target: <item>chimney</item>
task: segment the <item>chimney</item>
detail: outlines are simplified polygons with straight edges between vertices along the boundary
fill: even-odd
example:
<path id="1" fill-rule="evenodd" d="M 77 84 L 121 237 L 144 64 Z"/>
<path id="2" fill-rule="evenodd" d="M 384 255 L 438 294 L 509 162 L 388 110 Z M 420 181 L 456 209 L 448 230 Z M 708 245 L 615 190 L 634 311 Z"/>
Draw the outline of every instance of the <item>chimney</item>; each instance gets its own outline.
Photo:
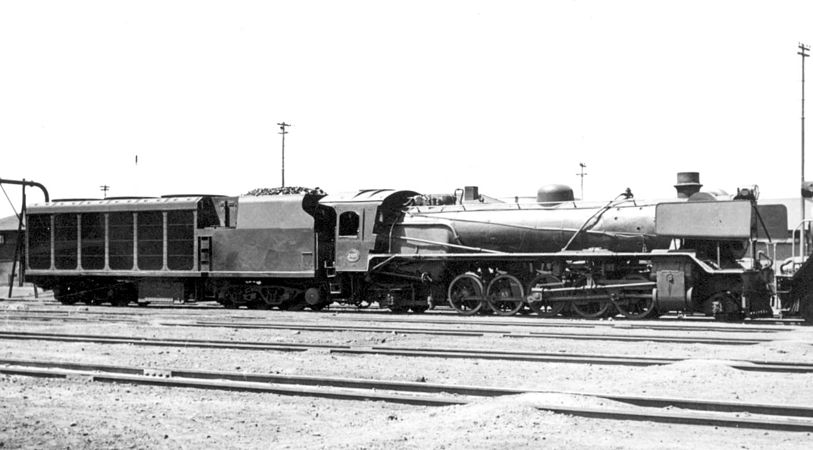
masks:
<path id="1" fill-rule="evenodd" d="M 698 172 L 679 172 L 677 175 L 677 184 L 674 186 L 677 191 L 678 198 L 684 199 L 688 198 L 693 194 L 699 192 L 702 185 L 699 181 L 700 179 Z"/>
<path id="2" fill-rule="evenodd" d="M 465 186 L 464 189 L 463 202 L 472 202 L 479 201 L 480 198 L 478 186 Z"/>

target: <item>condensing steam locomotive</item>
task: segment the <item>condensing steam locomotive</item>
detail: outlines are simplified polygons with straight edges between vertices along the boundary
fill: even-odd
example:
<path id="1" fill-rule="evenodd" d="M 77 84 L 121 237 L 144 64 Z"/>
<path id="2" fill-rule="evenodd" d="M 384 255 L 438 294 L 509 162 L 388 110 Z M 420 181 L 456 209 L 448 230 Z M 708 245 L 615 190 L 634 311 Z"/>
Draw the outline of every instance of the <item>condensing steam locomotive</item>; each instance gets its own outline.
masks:
<path id="1" fill-rule="evenodd" d="M 753 245 L 763 225 L 754 188 L 739 189 L 736 195 L 721 201 L 708 194 L 661 202 L 636 201 L 628 190 L 611 201 L 597 205 L 574 201 L 571 189 L 555 184 L 541 189 L 535 202 L 493 202 L 479 195 L 473 186 L 456 191 L 454 195 L 424 195 L 408 190 L 365 190 L 349 195 L 331 196 L 317 189 L 291 189 L 238 197 L 203 195 L 58 201 L 27 207 L 26 280 L 53 291 L 61 303 L 85 302 L 124 305 L 162 296 L 181 300 L 215 300 L 228 308 L 241 307 L 319 310 L 334 302 L 363 306 L 374 302 L 395 312 L 420 312 L 444 304 L 462 314 L 491 313 L 506 315 L 535 313 L 540 316 L 573 315 L 591 319 L 620 314 L 637 320 L 672 311 L 699 312 L 725 319 L 771 315 L 773 271 L 768 262 Z"/>

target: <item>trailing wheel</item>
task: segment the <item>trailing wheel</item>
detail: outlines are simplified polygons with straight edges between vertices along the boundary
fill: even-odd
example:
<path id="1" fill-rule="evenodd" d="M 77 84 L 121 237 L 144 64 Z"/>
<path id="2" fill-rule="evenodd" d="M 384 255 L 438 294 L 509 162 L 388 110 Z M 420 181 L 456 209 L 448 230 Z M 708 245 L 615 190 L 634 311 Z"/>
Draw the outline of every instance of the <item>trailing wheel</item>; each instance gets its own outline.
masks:
<path id="1" fill-rule="evenodd" d="M 516 314 L 524 306 L 524 290 L 520 280 L 513 276 L 508 274 L 500 274 L 491 281 L 488 285 L 486 297 L 489 306 L 498 315 L 508 316 Z"/>
<path id="2" fill-rule="evenodd" d="M 619 312 L 628 319 L 639 320 L 651 317 L 657 314 L 655 302 L 651 287 L 631 287 L 623 289 L 614 303 Z M 638 275 L 630 275 L 623 278 L 626 280 L 637 282 L 647 282 L 646 276 Z"/>
<path id="3" fill-rule="evenodd" d="M 707 299 L 703 304 L 703 310 L 706 315 L 713 315 L 717 320 L 726 321 L 738 321 L 743 319 L 744 315 L 739 303 L 739 299 L 734 293 L 727 291 L 722 291 L 714 294 Z"/>
<path id="4" fill-rule="evenodd" d="M 561 280 L 551 274 L 539 274 L 529 282 L 526 291 L 526 300 L 531 310 L 535 312 L 541 317 L 556 317 L 565 307 L 565 302 L 556 302 L 550 301 L 551 293 L 547 292 L 550 289 L 562 287 L 564 286 Z"/>
<path id="5" fill-rule="evenodd" d="M 449 304 L 459 313 L 465 315 L 471 315 L 476 313 L 481 310 L 485 301 L 483 284 L 479 276 L 471 272 L 467 272 L 456 277 L 449 285 L 447 296 Z"/>

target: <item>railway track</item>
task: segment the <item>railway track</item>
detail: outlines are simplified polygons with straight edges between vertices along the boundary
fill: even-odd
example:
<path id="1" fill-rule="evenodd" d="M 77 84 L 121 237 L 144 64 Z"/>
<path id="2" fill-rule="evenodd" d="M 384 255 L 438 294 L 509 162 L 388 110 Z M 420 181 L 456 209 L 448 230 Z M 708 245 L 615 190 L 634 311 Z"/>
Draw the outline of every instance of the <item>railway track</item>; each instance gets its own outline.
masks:
<path id="1" fill-rule="evenodd" d="M 628 320 L 608 321 L 593 321 L 545 318 L 534 320 L 500 320 L 496 319 L 476 320 L 444 320 L 429 318 L 423 318 L 416 320 L 407 320 L 396 318 L 381 317 L 374 320 L 379 323 L 412 323 L 445 325 L 462 324 L 497 326 L 555 328 L 574 328 L 645 329 L 671 331 L 691 331 L 737 333 L 755 332 L 766 333 L 777 333 L 792 330 L 791 326 L 799 324 L 794 322 L 779 326 L 768 326 L 746 322 L 740 324 L 720 325 L 706 325 L 701 322 L 696 322 L 692 324 L 654 323 L 652 321 L 632 321 Z M 343 320 L 358 322 L 369 322 L 369 318 L 347 318 Z M 244 316 L 231 317 L 246 320 Z"/>
<path id="2" fill-rule="evenodd" d="M 410 357 L 498 360 L 533 362 L 636 366 L 664 365 L 684 361 L 680 358 L 659 358 L 610 355 L 501 351 L 471 349 L 467 350 L 443 348 L 418 348 L 385 346 L 355 347 L 346 345 L 245 342 L 210 340 L 175 339 L 98 335 L 87 335 L 1 331 L 0 339 L 11 340 L 32 340 L 62 342 L 74 342 L 186 348 L 205 348 L 268 351 L 302 352 L 319 349 L 333 354 L 360 355 L 384 355 Z M 726 361 L 731 368 L 748 371 L 788 373 L 813 373 L 813 364 L 739 360 Z"/>
<path id="3" fill-rule="evenodd" d="M 196 321 L 191 324 L 197 327 L 233 328 L 240 329 L 276 329 L 300 331 L 339 332 L 369 332 L 414 334 L 469 336 L 494 336 L 510 338 L 532 338 L 611 341 L 633 342 L 646 341 L 665 343 L 681 343 L 727 345 L 751 345 L 773 341 L 769 338 L 751 338 L 680 336 L 664 336 L 633 334 L 620 335 L 577 333 L 571 332 L 542 332 L 538 331 L 522 332 L 505 331 L 483 328 L 449 329 L 409 327 L 371 326 L 351 326 L 281 323 L 257 323 L 206 321 Z M 165 325 L 189 326 L 183 323 L 174 324 L 164 323 Z"/>
<path id="4" fill-rule="evenodd" d="M 350 400 L 378 401 L 425 406 L 446 406 L 466 404 L 484 398 L 535 393 L 540 394 L 560 394 L 601 398 L 622 404 L 621 408 L 616 407 L 590 408 L 551 404 L 533 404 L 538 409 L 582 417 L 722 427 L 808 432 L 813 431 L 813 408 L 804 406 L 763 404 L 736 402 L 717 402 L 685 398 L 650 397 L 593 393 L 511 389 L 395 381 L 322 377 L 255 374 L 177 369 L 147 369 L 130 367 L 45 361 L 2 359 L 0 363 L 0 372 L 9 375 L 56 378 L 81 381 L 150 385 L 171 388 L 196 388 Z"/>
<path id="5" fill-rule="evenodd" d="M 745 338 L 723 337 L 665 336 L 634 334 L 619 335 L 564 332 L 552 332 L 530 331 L 524 332 L 510 331 L 488 328 L 432 328 L 381 326 L 324 325 L 301 323 L 280 323 L 268 322 L 256 323 L 221 321 L 185 321 L 171 322 L 165 321 L 158 324 L 165 326 L 186 327 L 283 330 L 321 332 L 359 332 L 413 334 L 447 336 L 461 336 L 476 337 L 491 336 L 511 338 L 534 338 L 634 342 L 646 341 L 664 343 L 682 343 L 724 345 L 752 345 L 771 341 L 774 339 L 757 337 Z M 52 321 L 79 322 L 138 323 L 142 321 L 125 318 L 96 317 L 92 319 L 72 316 L 56 317 L 37 315 L 25 315 L 27 316 L 5 317 L 5 321 Z M 524 325 L 484 324 L 486 326 L 515 328 Z M 459 326 L 468 324 L 462 323 L 453 323 Z M 409 324 L 424 324 L 417 322 L 409 322 Z"/>
<path id="6" fill-rule="evenodd" d="M 328 314 L 376 316 L 375 322 L 386 322 L 434 324 L 464 324 L 541 327 L 589 328 L 602 327 L 665 330 L 738 332 L 749 331 L 772 332 L 788 331 L 788 328 L 805 324 L 803 319 L 755 319 L 722 324 L 704 316 L 665 316 L 655 320 L 640 321 L 627 319 L 620 316 L 610 320 L 587 320 L 575 318 L 525 318 L 518 316 L 508 319 L 504 317 L 463 317 L 450 310 L 441 310 L 429 311 L 422 314 L 395 315 L 387 309 L 360 309 L 356 307 L 338 307 L 334 306 L 319 312 L 307 311 L 301 314 L 323 315 Z M 167 310 L 185 310 L 184 315 L 208 314 L 228 311 L 218 305 L 172 304 L 151 305 L 147 308 L 114 308 L 107 306 L 65 306 L 57 303 L 57 308 L 41 309 L 29 311 L 44 314 L 133 315 L 131 316 L 161 315 Z M 227 317 L 243 320 L 265 319 L 265 316 L 251 314 L 263 312 L 255 310 L 240 310 L 250 314 L 242 315 L 231 315 Z M 344 319 L 351 321 L 371 322 L 369 317 Z M 27 311 L 5 310 L 1 313 L 20 314 Z"/>
<path id="7" fill-rule="evenodd" d="M 402 324 L 411 326 L 327 325 L 304 323 L 253 321 L 249 322 L 197 320 L 168 321 L 152 315 L 146 317 L 142 320 L 114 315 L 109 316 L 63 315 L 51 315 L 36 313 L 16 313 L 6 314 L 2 321 L 40 321 L 131 323 L 149 322 L 167 326 L 176 326 L 245 329 L 268 329 L 321 332 L 362 332 L 484 337 L 482 336 L 497 336 L 511 338 L 532 338 L 615 341 L 630 342 L 646 341 L 664 343 L 682 343 L 724 345 L 751 345 L 773 341 L 768 337 L 704 337 L 688 335 L 676 336 L 662 336 L 646 334 L 628 334 L 584 333 L 560 331 L 506 331 L 505 328 L 515 329 L 518 327 L 559 329 L 560 325 L 500 322 L 479 322 L 472 324 L 464 322 L 442 321 L 409 321 L 383 320 L 379 321 L 388 324 Z M 715 327 L 711 328 L 687 327 L 661 327 L 649 326 L 635 327 L 610 325 L 601 328 L 608 330 L 627 331 L 633 329 L 653 329 L 667 331 L 721 332 L 726 333 L 774 333 L 782 330 L 766 329 Z M 458 328 L 427 328 L 413 325 L 452 325 Z M 576 328 L 585 328 L 577 323 Z M 243 316 L 237 320 L 246 320 Z M 470 326 L 476 324 L 479 328 Z"/>

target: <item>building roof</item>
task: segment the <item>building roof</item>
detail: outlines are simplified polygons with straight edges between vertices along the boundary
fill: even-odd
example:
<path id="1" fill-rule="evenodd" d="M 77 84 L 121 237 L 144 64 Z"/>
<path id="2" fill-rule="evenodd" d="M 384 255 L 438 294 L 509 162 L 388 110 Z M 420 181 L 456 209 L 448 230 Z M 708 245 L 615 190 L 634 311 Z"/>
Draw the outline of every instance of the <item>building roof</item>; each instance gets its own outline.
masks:
<path id="1" fill-rule="evenodd" d="M 0 218 L 0 231 L 15 231 L 18 229 L 19 219 L 15 216 L 8 216 L 10 217 Z"/>
<path id="2" fill-rule="evenodd" d="M 760 198 L 758 202 L 760 205 L 767 204 L 778 204 L 785 205 L 787 209 L 788 221 L 788 226 L 790 230 L 797 228 L 801 221 L 801 202 L 799 197 L 795 198 L 765 199 Z M 813 199 L 805 199 L 805 217 L 809 219 L 813 218 Z"/>

